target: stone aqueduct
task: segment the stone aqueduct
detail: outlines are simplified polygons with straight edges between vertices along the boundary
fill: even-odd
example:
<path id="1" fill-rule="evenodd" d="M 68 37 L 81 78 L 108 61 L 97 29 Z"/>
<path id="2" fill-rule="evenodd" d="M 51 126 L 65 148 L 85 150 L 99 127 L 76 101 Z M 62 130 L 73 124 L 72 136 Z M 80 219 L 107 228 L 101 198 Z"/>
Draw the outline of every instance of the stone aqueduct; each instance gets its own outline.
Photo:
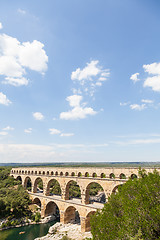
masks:
<path id="1" fill-rule="evenodd" d="M 138 168 L 110 168 L 80 167 L 73 167 L 69 168 L 65 167 L 43 167 L 45 168 L 37 167 L 25 167 L 21 168 L 13 168 L 11 171 L 11 175 L 15 178 L 21 179 L 23 185 L 26 189 L 27 183 L 30 179 L 31 185 L 31 191 L 29 192 L 32 202 L 36 203 L 40 202 L 41 208 L 41 216 L 42 218 L 51 214 L 55 213 L 57 206 L 60 214 L 60 222 L 64 223 L 68 223 L 72 221 L 75 217 L 76 211 L 78 211 L 80 217 L 81 227 L 82 232 L 90 230 L 90 216 L 95 213 L 96 209 L 102 209 L 103 205 L 102 203 L 90 203 L 89 198 L 89 193 L 90 187 L 92 183 L 96 183 L 100 184 L 104 191 L 106 199 L 116 190 L 118 186 L 126 182 L 128 178 L 138 177 Z M 81 194 L 81 199 L 69 199 L 69 186 L 74 180 L 80 188 Z M 58 181 L 61 189 L 61 196 L 53 195 L 49 197 L 49 190 L 51 183 L 54 179 Z M 43 193 L 39 193 L 37 190 L 38 179 L 41 179 L 43 183 Z M 145 168 L 146 172 L 153 172 L 155 168 Z M 156 170 L 160 171 L 160 169 Z"/>

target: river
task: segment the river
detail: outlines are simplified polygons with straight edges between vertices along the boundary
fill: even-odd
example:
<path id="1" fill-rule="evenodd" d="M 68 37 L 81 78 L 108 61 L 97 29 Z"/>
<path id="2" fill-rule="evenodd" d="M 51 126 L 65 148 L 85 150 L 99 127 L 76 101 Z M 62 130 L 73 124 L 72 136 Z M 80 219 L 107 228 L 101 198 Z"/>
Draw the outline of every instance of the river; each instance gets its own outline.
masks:
<path id="1" fill-rule="evenodd" d="M 33 240 L 38 237 L 41 237 L 47 234 L 50 226 L 54 225 L 56 222 L 57 221 L 53 221 L 48 223 L 42 224 L 30 225 L 22 227 L 9 229 L 8 230 L 0 231 L 0 240 Z M 19 234 L 19 232 L 26 232 L 23 234 Z"/>

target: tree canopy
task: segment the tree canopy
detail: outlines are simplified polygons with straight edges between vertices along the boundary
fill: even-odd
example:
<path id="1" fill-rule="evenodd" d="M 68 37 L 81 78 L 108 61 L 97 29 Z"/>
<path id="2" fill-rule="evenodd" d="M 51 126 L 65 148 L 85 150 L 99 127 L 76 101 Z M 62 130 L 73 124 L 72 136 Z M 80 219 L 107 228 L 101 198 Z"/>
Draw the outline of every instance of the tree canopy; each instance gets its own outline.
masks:
<path id="1" fill-rule="evenodd" d="M 107 203 L 101 211 L 97 211 L 91 220 L 91 231 L 93 236 L 93 240 L 134 240 L 132 239 L 141 240 L 155 240 L 160 239 L 160 176 L 158 172 L 150 173 L 146 174 L 144 170 L 139 170 L 139 179 L 130 179 L 124 184 L 118 188 L 118 192 L 116 194 L 112 194 Z"/>

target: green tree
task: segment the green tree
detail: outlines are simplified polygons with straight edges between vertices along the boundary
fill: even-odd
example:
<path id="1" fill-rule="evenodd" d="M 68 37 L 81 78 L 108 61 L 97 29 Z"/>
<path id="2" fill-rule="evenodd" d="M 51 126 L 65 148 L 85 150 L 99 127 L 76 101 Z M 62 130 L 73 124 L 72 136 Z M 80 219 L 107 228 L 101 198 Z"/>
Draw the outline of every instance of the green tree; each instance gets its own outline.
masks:
<path id="1" fill-rule="evenodd" d="M 101 211 L 97 211 L 95 215 L 91 218 L 91 231 L 93 235 L 93 240 L 128 240 L 135 239 L 156 240 L 160 238 L 160 176 L 158 172 L 150 173 L 149 172 L 148 176 L 144 170 L 139 170 L 139 179 L 129 179 L 126 183 L 119 187 L 117 194 L 112 194 L 108 202 Z"/>

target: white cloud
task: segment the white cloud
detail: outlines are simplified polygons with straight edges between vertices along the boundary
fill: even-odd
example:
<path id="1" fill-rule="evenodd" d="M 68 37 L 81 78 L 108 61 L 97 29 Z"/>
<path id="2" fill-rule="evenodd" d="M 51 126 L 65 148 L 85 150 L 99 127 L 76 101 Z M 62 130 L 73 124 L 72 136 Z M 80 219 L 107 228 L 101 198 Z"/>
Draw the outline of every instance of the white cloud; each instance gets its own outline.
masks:
<path id="1" fill-rule="evenodd" d="M 27 128 L 29 129 L 24 129 L 24 132 L 29 134 L 32 133 L 32 128 Z"/>
<path id="2" fill-rule="evenodd" d="M 155 101 L 148 99 L 142 99 L 141 102 L 151 104 Z"/>
<path id="3" fill-rule="evenodd" d="M 145 109 L 146 108 L 146 104 L 140 104 L 142 105 L 136 104 L 131 104 L 130 107 L 132 110 L 136 110 L 141 111 Z"/>
<path id="4" fill-rule="evenodd" d="M 33 117 L 37 120 L 43 120 L 44 119 L 44 115 L 40 112 L 35 112 L 34 114 L 33 112 Z"/>
<path id="5" fill-rule="evenodd" d="M 74 136 L 74 133 L 61 133 L 60 136 L 63 137 L 67 137 Z"/>
<path id="6" fill-rule="evenodd" d="M 61 133 L 61 131 L 57 129 L 52 128 L 50 129 L 49 130 L 50 134 L 52 135 L 56 135 Z"/>
<path id="7" fill-rule="evenodd" d="M 28 85 L 29 80 L 23 77 L 20 78 L 6 77 L 4 81 L 1 82 L 4 84 L 9 84 L 15 86 L 19 86 L 26 85 L 24 86 Z"/>
<path id="8" fill-rule="evenodd" d="M 5 136 L 8 135 L 8 132 L 2 131 L 0 133 L 1 136 Z"/>
<path id="9" fill-rule="evenodd" d="M 7 98 L 7 96 L 1 92 L 0 93 L 0 104 L 2 104 L 8 106 L 10 103 L 11 105 L 11 101 Z"/>
<path id="10" fill-rule="evenodd" d="M 14 128 L 9 126 L 6 127 L 1 130 L 6 131 L 10 131 L 14 130 Z"/>
<path id="11" fill-rule="evenodd" d="M 155 61 L 155 63 L 144 65 L 143 64 L 144 71 L 150 74 L 155 75 L 160 75 L 160 63 L 156 63 Z"/>
<path id="12" fill-rule="evenodd" d="M 132 74 L 130 78 L 133 82 L 135 82 L 140 81 L 139 77 L 138 79 L 139 73 L 134 73 L 136 74 Z"/>
<path id="13" fill-rule="evenodd" d="M 126 106 L 130 104 L 130 102 L 120 102 L 120 106 Z"/>
<path id="14" fill-rule="evenodd" d="M 23 15 L 27 14 L 26 13 L 26 11 L 22 9 L 19 8 L 17 11 L 19 11 L 17 12 Z"/>
<path id="15" fill-rule="evenodd" d="M 3 83 L 12 85 L 17 86 L 27 85 L 28 84 L 28 80 L 23 76 L 27 74 L 27 69 L 33 70 L 38 72 L 42 74 L 47 70 L 47 66 L 48 58 L 44 49 L 44 44 L 43 44 L 39 41 L 35 40 L 32 42 L 24 42 L 20 43 L 17 39 L 12 37 L 5 34 L 0 34 L 0 75 L 4 76 L 5 78 L 4 82 Z"/>
<path id="16" fill-rule="evenodd" d="M 69 103 L 70 106 L 74 108 L 73 109 L 67 112 L 61 112 L 60 115 L 60 119 L 69 120 L 74 120 L 83 119 L 87 117 L 89 115 L 94 115 L 98 112 L 94 111 L 91 107 L 83 107 L 83 103 L 81 107 L 80 104 L 80 103 L 83 98 L 82 96 L 78 95 L 72 95 L 66 98 L 66 99 Z"/>
<path id="17" fill-rule="evenodd" d="M 0 23 L 0 31 L 3 27 L 3 26 L 1 22 Z"/>
<path id="18" fill-rule="evenodd" d="M 153 91 L 160 92 L 160 75 L 155 76 L 146 78 L 145 82 L 144 80 L 144 85 L 142 86 L 147 87 L 151 87 Z"/>
<path id="19" fill-rule="evenodd" d="M 78 68 L 74 71 L 72 72 L 71 77 L 71 78 L 74 82 L 75 83 L 79 85 L 79 86 L 77 89 L 73 88 L 73 93 L 76 94 L 80 94 L 83 92 L 90 95 L 91 97 L 94 94 L 96 87 L 102 86 L 102 83 L 107 80 L 110 75 L 110 70 L 108 69 L 103 69 L 102 66 L 99 65 L 99 61 L 97 60 L 93 60 L 89 62 L 91 63 L 87 63 L 85 67 L 82 69 Z"/>

